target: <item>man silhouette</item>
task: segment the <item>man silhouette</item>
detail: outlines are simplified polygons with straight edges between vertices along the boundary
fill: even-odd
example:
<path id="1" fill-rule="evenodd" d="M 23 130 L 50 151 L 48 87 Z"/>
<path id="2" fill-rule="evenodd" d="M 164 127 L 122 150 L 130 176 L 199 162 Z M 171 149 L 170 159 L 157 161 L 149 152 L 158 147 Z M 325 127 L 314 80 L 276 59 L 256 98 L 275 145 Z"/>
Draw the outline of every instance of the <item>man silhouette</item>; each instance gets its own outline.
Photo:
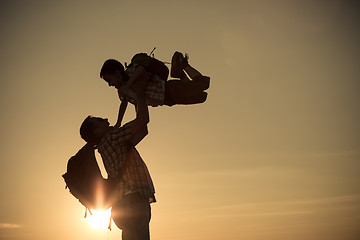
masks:
<path id="1" fill-rule="evenodd" d="M 146 102 L 145 89 L 149 76 L 145 71 L 134 85 L 134 90 L 137 99 L 136 108 L 136 118 L 132 121 L 119 128 L 121 119 L 113 127 L 109 126 L 108 120 L 103 118 L 88 116 L 81 125 L 80 134 L 85 141 L 96 146 L 103 160 L 105 168 L 108 174 L 108 178 L 115 184 L 117 199 L 113 205 L 111 213 L 112 218 L 117 226 L 122 230 L 122 240 L 150 240 L 149 227 L 149 223 L 151 216 L 151 212 L 150 203 L 156 202 L 154 194 L 155 192 L 152 180 L 146 165 L 137 151 L 135 147 L 147 134 L 147 125 L 149 122 L 149 117 L 148 108 Z"/>

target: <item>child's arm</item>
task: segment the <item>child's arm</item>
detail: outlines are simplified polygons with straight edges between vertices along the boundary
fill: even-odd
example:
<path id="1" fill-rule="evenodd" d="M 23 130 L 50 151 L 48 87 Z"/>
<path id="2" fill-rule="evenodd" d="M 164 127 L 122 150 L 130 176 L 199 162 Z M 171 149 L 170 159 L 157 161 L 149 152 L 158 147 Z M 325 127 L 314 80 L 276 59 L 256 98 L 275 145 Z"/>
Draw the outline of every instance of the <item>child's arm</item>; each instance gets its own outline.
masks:
<path id="1" fill-rule="evenodd" d="M 121 125 L 122 120 L 126 110 L 128 103 L 126 100 L 122 100 L 119 108 L 118 117 L 116 124 L 115 123 L 114 127 L 119 128 Z"/>

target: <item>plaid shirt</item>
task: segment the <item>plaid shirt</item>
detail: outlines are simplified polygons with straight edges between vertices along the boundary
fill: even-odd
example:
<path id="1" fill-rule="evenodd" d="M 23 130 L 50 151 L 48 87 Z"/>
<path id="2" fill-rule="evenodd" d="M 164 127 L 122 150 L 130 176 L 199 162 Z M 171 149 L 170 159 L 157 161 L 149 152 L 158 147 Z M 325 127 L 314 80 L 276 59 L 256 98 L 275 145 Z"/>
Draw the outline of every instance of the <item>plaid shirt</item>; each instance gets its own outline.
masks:
<path id="1" fill-rule="evenodd" d="M 149 105 L 154 107 L 165 104 L 164 103 L 165 91 L 165 81 L 167 81 L 159 78 L 161 77 L 151 74 L 149 80 L 145 90 L 145 94 L 148 106 Z M 136 70 L 136 68 L 140 65 L 136 64 L 134 64 L 126 70 L 126 74 L 130 77 Z M 130 103 L 135 103 L 135 99 L 129 99 Z"/>
<path id="2" fill-rule="evenodd" d="M 133 137 L 129 124 L 125 124 L 122 128 L 114 128 L 107 133 L 100 141 L 98 145 L 98 150 L 103 160 L 104 166 L 108 174 L 108 179 L 117 179 L 117 194 L 119 200 L 126 194 L 129 193 L 137 192 L 149 199 L 149 202 L 156 202 L 154 195 L 155 191 L 152 180 L 147 167 L 145 163 L 133 145 L 132 147 L 130 141 Z"/>

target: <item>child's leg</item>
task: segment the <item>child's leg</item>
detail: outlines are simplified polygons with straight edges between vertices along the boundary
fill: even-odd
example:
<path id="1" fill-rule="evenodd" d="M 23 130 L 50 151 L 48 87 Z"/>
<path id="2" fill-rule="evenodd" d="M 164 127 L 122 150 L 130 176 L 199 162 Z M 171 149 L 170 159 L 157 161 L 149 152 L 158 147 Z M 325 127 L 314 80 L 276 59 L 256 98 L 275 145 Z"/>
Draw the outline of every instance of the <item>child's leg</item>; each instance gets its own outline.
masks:
<path id="1" fill-rule="evenodd" d="M 182 53 L 179 52 L 175 52 L 173 55 L 171 62 L 171 69 L 170 76 L 176 78 L 180 78 L 181 81 L 190 81 L 190 80 L 187 76 L 184 71 L 185 66 L 188 65 L 187 61 L 187 57 L 184 57 Z"/>
<path id="2" fill-rule="evenodd" d="M 200 75 L 202 76 L 197 76 L 193 78 L 194 85 L 198 88 L 202 90 L 205 90 L 209 88 L 210 84 L 210 77 L 204 76 Z"/>
<path id="3" fill-rule="evenodd" d="M 172 64 L 171 69 L 171 77 L 180 78 L 184 77 L 185 74 L 184 71 L 189 75 L 191 79 L 193 79 L 199 76 L 202 76 L 202 74 L 197 70 L 191 66 L 190 66 L 188 62 L 188 58 L 189 58 L 187 54 L 185 56 L 181 53 L 179 52 L 175 52 L 173 55 L 171 63 Z"/>
<path id="4" fill-rule="evenodd" d="M 196 69 L 189 64 L 186 59 L 186 64 L 184 67 L 185 72 L 186 72 L 193 81 L 197 87 L 201 89 L 201 90 L 205 90 L 209 88 L 210 81 L 210 77 L 204 76 Z M 188 58 L 187 56 L 186 58 Z"/>
<path id="5" fill-rule="evenodd" d="M 170 80 L 166 82 L 165 89 L 165 102 L 164 100 L 165 105 L 171 106 L 177 104 L 196 104 L 205 102 L 207 98 L 207 93 L 202 90 L 195 81 L 188 81 Z"/>
<path id="6" fill-rule="evenodd" d="M 199 87 L 203 90 L 208 89 L 209 85 L 210 78 L 204 76 L 197 70 L 188 63 L 188 56 L 186 53 L 185 58 L 183 54 L 179 52 L 175 52 L 172 58 L 171 75 L 173 77 L 181 78 L 179 79 L 185 81 L 190 81 L 190 80 L 185 73 L 186 72 L 192 80 L 198 81 L 198 85 L 202 85 Z"/>
<path id="7" fill-rule="evenodd" d="M 194 68 L 189 64 L 187 64 L 184 68 L 185 72 L 189 75 L 190 78 L 194 80 L 196 78 L 202 76 L 202 75 L 199 71 Z"/>

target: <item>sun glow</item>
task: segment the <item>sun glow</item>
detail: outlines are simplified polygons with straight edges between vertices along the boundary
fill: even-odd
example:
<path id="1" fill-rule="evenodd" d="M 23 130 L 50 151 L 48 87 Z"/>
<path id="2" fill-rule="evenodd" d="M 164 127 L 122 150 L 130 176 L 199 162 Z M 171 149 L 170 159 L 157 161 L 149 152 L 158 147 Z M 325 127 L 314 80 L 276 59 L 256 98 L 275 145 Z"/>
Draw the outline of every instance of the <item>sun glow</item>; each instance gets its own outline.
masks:
<path id="1" fill-rule="evenodd" d="M 109 209 L 105 211 L 97 211 L 92 209 L 90 210 L 92 214 L 91 215 L 87 209 L 87 216 L 86 218 L 87 220 L 90 224 L 92 226 L 95 228 L 100 229 L 104 229 L 108 228 L 109 224 L 111 219 L 110 220 L 111 213 L 111 209 Z"/>

